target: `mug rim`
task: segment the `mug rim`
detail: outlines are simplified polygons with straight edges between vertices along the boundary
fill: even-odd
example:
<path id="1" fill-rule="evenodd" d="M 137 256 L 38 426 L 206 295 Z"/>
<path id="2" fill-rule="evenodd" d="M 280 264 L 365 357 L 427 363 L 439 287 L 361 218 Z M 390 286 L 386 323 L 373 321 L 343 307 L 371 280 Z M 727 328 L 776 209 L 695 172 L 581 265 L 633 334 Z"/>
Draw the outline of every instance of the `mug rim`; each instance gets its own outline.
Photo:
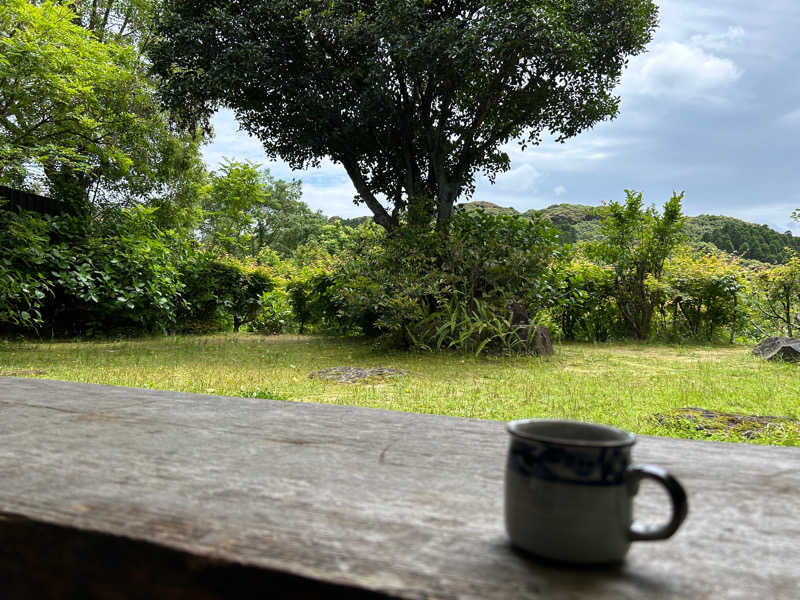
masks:
<path id="1" fill-rule="evenodd" d="M 566 446 L 573 446 L 589 448 L 618 448 L 632 446 L 636 441 L 636 435 L 625 430 L 608 425 L 571 420 L 553 419 L 521 419 L 511 421 L 506 424 L 506 430 L 513 436 L 521 439 Z M 532 423 L 553 423 L 586 426 L 602 429 L 621 436 L 619 440 L 596 440 L 572 439 L 524 431 L 520 430 L 523 425 Z"/>

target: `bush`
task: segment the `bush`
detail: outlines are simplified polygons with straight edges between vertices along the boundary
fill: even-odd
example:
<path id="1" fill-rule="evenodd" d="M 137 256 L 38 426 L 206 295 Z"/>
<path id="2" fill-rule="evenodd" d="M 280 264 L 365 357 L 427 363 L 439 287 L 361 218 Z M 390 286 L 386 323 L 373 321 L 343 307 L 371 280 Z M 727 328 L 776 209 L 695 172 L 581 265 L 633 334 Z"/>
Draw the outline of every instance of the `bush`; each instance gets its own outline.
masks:
<path id="1" fill-rule="evenodd" d="M 287 292 L 284 288 L 276 288 L 262 293 L 260 301 L 260 308 L 255 317 L 249 325 L 249 329 L 256 332 L 271 335 L 282 334 L 294 329 L 295 319 Z"/>
<path id="2" fill-rule="evenodd" d="M 0 326 L 9 331 L 36 332 L 45 327 L 51 335 L 137 334 L 143 332 L 163 332 L 192 329 L 215 329 L 228 320 L 238 327 L 252 318 L 259 306 L 261 294 L 272 288 L 272 281 L 265 269 L 217 259 L 198 251 L 193 237 L 170 231 L 162 231 L 155 225 L 148 209 L 139 207 L 125 210 L 112 209 L 90 221 L 68 216 L 46 217 L 35 213 L 0 211 L 0 228 L 4 241 L 0 254 Z"/>
<path id="3" fill-rule="evenodd" d="M 265 301 L 270 297 L 264 296 L 275 288 L 274 280 L 267 269 L 252 263 L 244 263 L 230 257 L 219 258 L 204 254 L 187 274 L 186 293 L 186 313 L 182 318 L 194 328 L 224 323 L 227 316 L 231 319 L 234 332 L 238 332 L 243 325 L 257 320 Z"/>
<path id="4" fill-rule="evenodd" d="M 797 253 L 787 249 L 790 259 L 784 264 L 760 269 L 755 275 L 753 283 L 753 304 L 759 320 L 767 326 L 771 331 L 791 337 L 796 336 L 800 328 L 800 257 Z"/>
<path id="5" fill-rule="evenodd" d="M 665 330 L 668 326 L 676 337 L 701 338 L 710 342 L 721 328 L 728 327 L 731 332 L 730 340 L 734 338 L 737 319 L 741 318 L 741 308 L 739 297 L 744 285 L 745 273 L 739 264 L 739 259 L 718 251 L 704 252 L 681 246 L 666 262 L 661 282 L 651 279 L 648 283 L 653 293 L 661 298 L 661 314 L 669 313 L 669 325 L 665 322 Z"/>
<path id="6" fill-rule="evenodd" d="M 614 299 L 614 271 L 611 267 L 600 265 L 589 260 L 580 248 L 576 253 L 562 261 L 557 267 L 554 274 L 556 293 L 551 311 L 560 331 L 561 337 L 566 340 L 603 341 L 623 333 L 624 329 L 621 315 Z"/>
<path id="7" fill-rule="evenodd" d="M 0 227 L 4 240 L 0 258 L 0 319 L 5 327 L 31 333 L 45 326 L 54 334 L 107 333 L 122 329 L 165 331 L 175 326 L 175 314 L 182 300 L 181 268 L 187 257 L 188 245 L 173 232 L 161 232 L 150 225 L 146 208 L 122 211 L 109 211 L 102 219 L 91 222 L 68 216 L 50 217 L 28 212 L 0 211 Z"/>
<path id="8" fill-rule="evenodd" d="M 94 269 L 91 289 L 81 289 L 80 268 L 72 271 L 73 280 L 69 288 L 70 296 L 83 300 L 80 307 L 85 313 L 84 320 L 90 331 L 129 329 L 134 331 L 163 332 L 176 330 L 178 309 L 185 301 L 183 275 L 185 263 L 194 258 L 190 242 L 173 231 L 160 231 L 149 217 L 152 210 L 139 207 L 120 212 L 97 226 L 97 230 L 88 243 L 88 256 Z"/>
<path id="9" fill-rule="evenodd" d="M 34 329 L 43 323 L 42 312 L 47 298 L 53 296 L 53 278 L 47 274 L 55 265 L 62 266 L 59 253 L 53 253 L 50 242 L 50 227 L 44 219 L 33 213 L 18 213 L 0 208 L 0 237 L 3 241 L 0 250 L 0 326 L 5 328 Z"/>
<path id="10" fill-rule="evenodd" d="M 556 232 L 539 218 L 489 214 L 482 211 L 465 211 L 454 214 L 447 233 L 403 227 L 390 237 L 366 239 L 356 252 L 350 250 L 333 274 L 326 292 L 340 326 L 351 332 L 379 336 L 387 345 L 424 348 L 448 348 L 481 352 L 490 348 L 509 350 L 519 345 L 511 342 L 518 325 L 509 308 L 513 303 L 524 313 L 531 313 L 548 304 L 553 291 L 546 276 L 556 245 Z"/>
<path id="11" fill-rule="evenodd" d="M 484 352 L 512 354 L 530 351 L 532 347 L 533 338 L 531 329 L 526 324 L 516 323 L 513 310 L 508 309 L 505 313 L 499 312 L 493 304 L 476 298 L 469 299 L 456 293 L 449 299 L 449 304 L 442 309 L 429 314 L 420 321 L 409 325 L 407 331 L 414 347 L 425 350 L 453 349 L 473 353 L 477 356 Z"/>
<path id="12" fill-rule="evenodd" d="M 595 257 L 614 268 L 615 278 L 613 287 L 616 303 L 631 335 L 642 340 L 650 335 L 652 318 L 658 303 L 658 298 L 651 291 L 648 280 L 660 280 L 665 262 L 682 238 L 684 219 L 681 212 L 682 194 L 674 194 L 665 204 L 663 214 L 659 214 L 655 207 L 644 208 L 641 194 L 627 189 L 625 204 L 611 202 L 598 209 L 597 213 L 602 217 L 601 230 L 606 237 L 603 241 L 593 244 L 593 253 Z"/>

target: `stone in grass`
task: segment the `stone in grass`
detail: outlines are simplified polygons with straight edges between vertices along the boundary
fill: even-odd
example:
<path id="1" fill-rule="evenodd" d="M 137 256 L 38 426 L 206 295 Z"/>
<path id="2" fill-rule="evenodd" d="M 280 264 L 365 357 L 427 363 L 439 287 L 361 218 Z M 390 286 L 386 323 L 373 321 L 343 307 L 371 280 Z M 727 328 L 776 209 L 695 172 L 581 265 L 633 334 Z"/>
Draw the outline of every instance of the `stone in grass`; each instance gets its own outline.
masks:
<path id="1" fill-rule="evenodd" d="M 533 335 L 533 351 L 539 356 L 550 356 L 554 354 L 551 336 L 548 328 L 544 326 L 537 326 Z"/>
<path id="2" fill-rule="evenodd" d="M 770 430 L 780 426 L 787 427 L 800 431 L 800 421 L 788 417 L 744 414 L 724 412 L 696 407 L 684 407 L 671 414 L 658 414 L 654 415 L 656 419 L 661 425 L 671 427 L 688 425 L 697 431 L 709 437 L 719 433 L 728 432 L 737 433 L 747 439 L 751 439 L 768 434 Z"/>
<path id="3" fill-rule="evenodd" d="M 800 339 L 785 337 L 769 337 L 764 340 L 753 349 L 753 354 L 767 360 L 780 360 L 800 362 Z"/>
<path id="4" fill-rule="evenodd" d="M 352 383 L 367 380 L 371 378 L 378 378 L 403 376 L 408 373 L 399 369 L 384 367 L 363 368 L 348 366 L 343 366 L 314 371 L 310 373 L 309 378 L 314 379 L 314 378 L 339 382 L 342 383 Z"/>

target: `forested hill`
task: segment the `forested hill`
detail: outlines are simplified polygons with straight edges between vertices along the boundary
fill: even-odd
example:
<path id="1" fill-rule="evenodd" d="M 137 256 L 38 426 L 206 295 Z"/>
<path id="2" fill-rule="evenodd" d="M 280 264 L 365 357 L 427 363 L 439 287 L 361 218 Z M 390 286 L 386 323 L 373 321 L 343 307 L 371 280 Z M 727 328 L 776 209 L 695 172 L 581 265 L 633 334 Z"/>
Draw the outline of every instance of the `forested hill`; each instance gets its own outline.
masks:
<path id="1" fill-rule="evenodd" d="M 725 251 L 742 254 L 747 258 L 769 263 L 782 262 L 786 259 L 784 248 L 788 247 L 800 252 L 800 237 L 794 236 L 789 232 L 780 233 L 765 225 L 758 225 L 727 216 L 700 215 L 695 217 L 687 217 L 686 232 L 690 242 L 708 242 Z M 572 242 L 598 239 L 600 235 L 600 224 L 597 216 L 592 213 L 592 206 L 576 204 L 556 204 L 541 210 L 531 210 L 521 214 L 528 215 L 537 213 L 549 220 L 561 231 L 561 237 L 564 242 Z M 507 214 L 520 214 L 515 209 L 479 201 L 459 205 L 466 210 L 483 209 L 489 212 Z"/>

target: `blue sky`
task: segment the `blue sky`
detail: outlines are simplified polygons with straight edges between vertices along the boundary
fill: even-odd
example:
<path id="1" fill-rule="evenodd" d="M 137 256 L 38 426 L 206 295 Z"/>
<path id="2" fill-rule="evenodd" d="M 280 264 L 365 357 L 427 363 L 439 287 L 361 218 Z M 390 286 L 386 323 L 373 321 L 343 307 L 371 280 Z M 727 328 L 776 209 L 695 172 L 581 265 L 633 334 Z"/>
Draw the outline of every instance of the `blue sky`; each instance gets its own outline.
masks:
<path id="1" fill-rule="evenodd" d="M 646 53 L 631 60 L 615 93 L 622 97 L 620 116 L 561 144 L 545 139 L 541 145 L 522 152 L 515 143 L 506 148 L 512 159 L 511 170 L 498 176 L 494 185 L 481 178 L 472 200 L 485 200 L 522 211 L 562 202 L 596 205 L 608 200 L 623 200 L 625 188 L 643 191 L 646 202 L 662 205 L 674 191 L 685 191 L 685 214 L 724 214 L 800 234 L 800 224 L 790 220 L 791 211 L 800 207 L 800 16 L 799 0 L 660 0 L 660 25 Z M 314 170 L 291 171 L 285 163 L 268 161 L 258 141 L 239 130 L 234 115 L 222 110 L 214 118 L 215 140 L 203 150 L 206 162 L 213 170 L 223 157 L 260 162 L 279 178 L 303 180 L 303 201 L 326 214 L 347 217 L 370 214 L 366 207 L 353 205 L 354 190 L 342 168 L 327 161 Z"/>

